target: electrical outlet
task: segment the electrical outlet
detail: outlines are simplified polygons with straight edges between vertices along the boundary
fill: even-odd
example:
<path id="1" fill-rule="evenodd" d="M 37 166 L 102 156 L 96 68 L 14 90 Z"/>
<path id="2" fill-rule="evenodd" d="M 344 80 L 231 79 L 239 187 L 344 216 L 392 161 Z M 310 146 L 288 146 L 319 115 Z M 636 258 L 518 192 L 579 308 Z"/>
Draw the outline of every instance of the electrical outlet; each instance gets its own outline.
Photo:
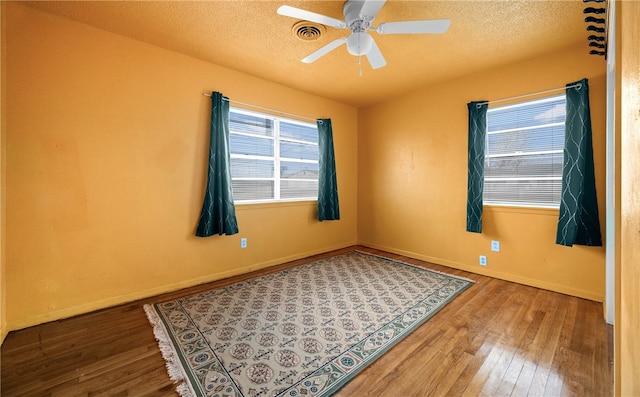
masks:
<path id="1" fill-rule="evenodd" d="M 491 250 L 495 252 L 500 252 L 500 242 L 496 240 L 492 240 L 491 245 Z"/>
<path id="2" fill-rule="evenodd" d="M 480 255 L 479 258 L 479 264 L 482 266 L 487 266 L 487 257 L 483 255 Z"/>
<path id="3" fill-rule="evenodd" d="M 240 247 L 243 248 L 247 248 L 247 238 L 241 238 L 240 243 Z"/>

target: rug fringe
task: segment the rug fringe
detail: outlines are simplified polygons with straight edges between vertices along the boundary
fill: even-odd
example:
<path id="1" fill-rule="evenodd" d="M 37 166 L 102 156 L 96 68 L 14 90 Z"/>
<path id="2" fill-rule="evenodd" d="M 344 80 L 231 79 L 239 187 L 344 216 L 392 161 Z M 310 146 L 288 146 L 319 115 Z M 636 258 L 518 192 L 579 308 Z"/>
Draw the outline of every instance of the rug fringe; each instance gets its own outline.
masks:
<path id="1" fill-rule="evenodd" d="M 195 393 L 192 389 L 187 380 L 187 376 L 180 364 L 177 353 L 168 337 L 168 333 L 152 305 L 148 304 L 143 306 L 147 317 L 153 328 L 154 335 L 158 343 L 160 351 L 165 362 L 167 371 L 170 379 L 176 384 L 176 392 L 182 397 L 194 397 Z"/>
<path id="2" fill-rule="evenodd" d="M 450 274 L 445 272 L 439 271 L 416 265 L 399 260 L 395 259 L 392 259 L 388 257 L 364 251 L 358 250 L 357 249 L 353 251 L 360 253 L 396 262 L 421 269 L 421 270 L 425 270 L 439 274 L 473 283 L 478 283 L 477 281 L 464 277 Z"/>

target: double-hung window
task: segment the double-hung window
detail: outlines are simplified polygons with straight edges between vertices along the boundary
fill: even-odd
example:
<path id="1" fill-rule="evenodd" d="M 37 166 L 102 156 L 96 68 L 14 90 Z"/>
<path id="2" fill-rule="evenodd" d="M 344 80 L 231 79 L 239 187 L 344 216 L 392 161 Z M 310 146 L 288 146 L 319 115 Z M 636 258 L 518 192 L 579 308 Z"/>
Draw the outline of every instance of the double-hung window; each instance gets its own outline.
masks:
<path id="1" fill-rule="evenodd" d="M 490 204 L 547 207 L 558 207 L 560 202 L 562 175 L 564 138 L 566 111 L 566 95 L 561 95 L 488 109 L 487 114 L 487 128 L 485 152 L 483 203 Z"/>
<path id="2" fill-rule="evenodd" d="M 230 108 L 230 145 L 231 171 L 234 200 L 237 203 L 304 200 L 316 200 L 318 189 L 318 134 L 317 125 L 236 108 Z"/>

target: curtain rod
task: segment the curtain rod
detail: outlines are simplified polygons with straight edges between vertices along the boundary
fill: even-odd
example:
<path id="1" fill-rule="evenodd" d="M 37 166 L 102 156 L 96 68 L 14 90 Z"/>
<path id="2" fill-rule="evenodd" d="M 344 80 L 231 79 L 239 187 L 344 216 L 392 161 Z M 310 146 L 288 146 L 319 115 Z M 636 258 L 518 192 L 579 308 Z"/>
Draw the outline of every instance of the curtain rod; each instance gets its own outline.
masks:
<path id="1" fill-rule="evenodd" d="M 522 95 L 494 100 L 487 101 L 488 104 L 509 101 L 528 97 L 533 96 L 544 94 L 576 87 L 578 88 L 578 90 L 582 87 L 582 83 L 579 82 L 568 86 L 556 88 Z"/>
<path id="2" fill-rule="evenodd" d="M 248 107 L 268 112 L 275 113 L 282 115 L 293 117 L 300 119 L 316 122 L 317 119 L 312 118 L 292 113 L 289 113 L 281 111 L 260 106 L 251 104 L 238 101 L 227 99 L 231 104 L 234 104 Z M 211 94 L 204 93 L 203 96 L 211 97 Z"/>

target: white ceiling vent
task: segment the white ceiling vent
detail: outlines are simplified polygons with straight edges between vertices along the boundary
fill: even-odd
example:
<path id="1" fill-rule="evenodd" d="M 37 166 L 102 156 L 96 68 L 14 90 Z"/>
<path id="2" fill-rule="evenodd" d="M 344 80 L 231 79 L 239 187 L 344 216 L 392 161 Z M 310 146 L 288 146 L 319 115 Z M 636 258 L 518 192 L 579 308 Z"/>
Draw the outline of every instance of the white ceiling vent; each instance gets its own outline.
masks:
<path id="1" fill-rule="evenodd" d="M 292 31 L 297 38 L 304 41 L 315 41 L 319 39 L 325 31 L 325 27 L 322 25 L 307 21 L 300 21 L 293 25 Z"/>

